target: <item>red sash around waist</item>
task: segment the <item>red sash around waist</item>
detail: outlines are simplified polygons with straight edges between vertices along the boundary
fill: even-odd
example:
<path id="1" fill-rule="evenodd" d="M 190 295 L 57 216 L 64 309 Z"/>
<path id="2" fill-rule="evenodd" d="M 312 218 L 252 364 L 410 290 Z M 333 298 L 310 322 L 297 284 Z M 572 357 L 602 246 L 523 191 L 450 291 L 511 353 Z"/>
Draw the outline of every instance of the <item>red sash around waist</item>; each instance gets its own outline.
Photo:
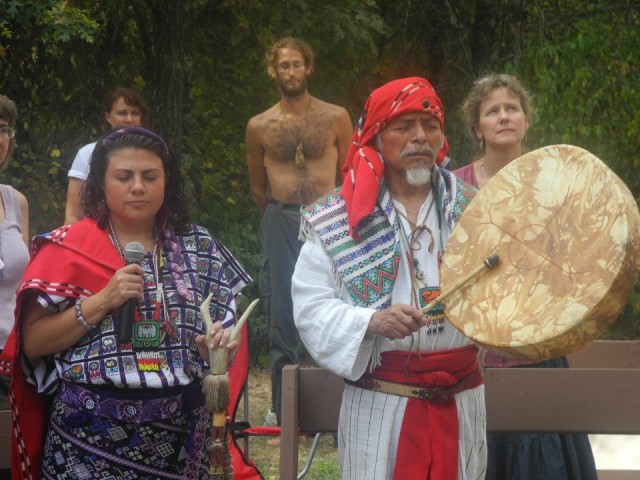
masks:
<path id="1" fill-rule="evenodd" d="M 383 353 L 380 366 L 353 383 L 364 388 L 374 389 L 377 380 L 415 388 L 409 390 L 413 392 L 430 392 L 421 399 L 420 394 L 410 395 L 402 423 L 394 472 L 394 479 L 411 479 L 456 480 L 457 476 L 459 431 L 458 424 L 458 417 L 454 394 L 483 384 L 483 380 L 477 361 L 477 346 L 469 346 L 456 349 L 421 353 L 395 351 Z"/>

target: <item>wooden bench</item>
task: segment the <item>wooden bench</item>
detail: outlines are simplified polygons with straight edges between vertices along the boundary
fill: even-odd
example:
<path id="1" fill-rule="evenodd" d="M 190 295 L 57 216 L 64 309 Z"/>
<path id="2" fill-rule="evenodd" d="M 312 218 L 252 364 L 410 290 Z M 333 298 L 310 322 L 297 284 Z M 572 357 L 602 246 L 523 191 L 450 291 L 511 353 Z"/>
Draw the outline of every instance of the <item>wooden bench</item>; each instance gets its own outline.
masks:
<path id="1" fill-rule="evenodd" d="M 0 469 L 8 469 L 11 467 L 10 458 L 10 451 L 11 439 L 10 434 L 12 430 L 11 427 L 11 410 L 0 410 Z"/>
<path id="2" fill-rule="evenodd" d="M 487 411 L 487 428 L 491 431 L 552 432 L 603 434 L 640 434 L 640 341 L 595 341 L 569 356 L 570 369 L 519 368 L 515 369 L 485 369 Z M 282 431 L 280 453 L 280 478 L 284 480 L 296 479 L 298 468 L 298 433 L 337 432 L 339 410 L 344 384 L 341 377 L 319 368 L 303 368 L 292 364 L 283 369 L 282 415 L 281 420 Z M 600 470 L 599 480 L 621 480 L 640 478 L 640 472 L 631 470 Z"/>

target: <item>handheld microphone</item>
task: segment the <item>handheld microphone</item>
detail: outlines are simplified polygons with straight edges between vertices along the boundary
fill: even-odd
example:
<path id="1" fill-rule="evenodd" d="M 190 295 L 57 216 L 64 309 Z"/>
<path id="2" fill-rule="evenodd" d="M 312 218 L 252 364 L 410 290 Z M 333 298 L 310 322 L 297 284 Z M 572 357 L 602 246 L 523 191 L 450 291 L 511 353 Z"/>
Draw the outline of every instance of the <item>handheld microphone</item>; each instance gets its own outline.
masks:
<path id="1" fill-rule="evenodd" d="M 132 334 L 136 305 L 138 301 L 136 298 L 129 299 L 120 307 L 117 331 L 119 343 L 129 344 L 132 340 Z M 130 242 L 125 247 L 123 255 L 127 265 L 134 263 L 140 264 L 145 255 L 145 250 L 143 245 L 138 242 Z"/>

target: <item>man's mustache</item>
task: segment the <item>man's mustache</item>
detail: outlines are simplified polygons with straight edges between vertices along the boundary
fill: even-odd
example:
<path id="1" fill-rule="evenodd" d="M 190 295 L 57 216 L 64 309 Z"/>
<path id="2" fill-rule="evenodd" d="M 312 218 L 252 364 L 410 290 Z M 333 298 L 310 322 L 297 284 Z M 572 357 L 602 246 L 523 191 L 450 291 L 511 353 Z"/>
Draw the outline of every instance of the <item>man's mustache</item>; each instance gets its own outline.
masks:
<path id="1" fill-rule="evenodd" d="M 434 159 L 437 153 L 428 145 L 416 145 L 414 146 L 409 146 L 404 149 L 400 154 L 400 158 L 403 159 L 407 156 L 412 155 L 419 154 L 426 155 Z"/>

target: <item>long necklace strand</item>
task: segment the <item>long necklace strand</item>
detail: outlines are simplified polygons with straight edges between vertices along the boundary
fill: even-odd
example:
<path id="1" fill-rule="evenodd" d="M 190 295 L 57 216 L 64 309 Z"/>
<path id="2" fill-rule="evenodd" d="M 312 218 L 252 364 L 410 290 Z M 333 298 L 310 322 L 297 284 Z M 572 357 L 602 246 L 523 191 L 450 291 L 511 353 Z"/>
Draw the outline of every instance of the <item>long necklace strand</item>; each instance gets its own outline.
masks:
<path id="1" fill-rule="evenodd" d="M 165 295 L 165 291 L 162 279 L 162 269 L 164 265 L 161 252 L 157 252 L 158 242 L 154 248 L 155 277 L 156 285 L 156 305 L 159 303 L 162 308 L 162 312 L 164 320 L 159 316 L 158 320 L 163 326 L 165 331 L 173 342 L 178 339 L 178 335 L 170 316 L 168 302 Z"/>
<path id="2" fill-rule="evenodd" d="M 413 291 L 411 297 L 411 305 L 417 308 L 423 307 L 422 298 L 422 294 L 423 286 L 428 289 L 428 283 L 425 279 L 425 276 L 413 254 L 414 251 L 420 250 L 421 246 L 418 242 L 418 249 L 414 248 L 418 238 L 422 231 L 427 231 L 431 237 L 431 244 L 428 250 L 431 253 L 434 240 L 434 236 L 432 231 L 427 225 L 430 213 L 436 200 L 433 197 L 425 217 L 421 225 L 414 225 L 401 211 L 396 208 L 396 212 L 407 221 L 412 231 L 408 236 L 401 221 L 399 221 L 402 231 L 401 240 L 406 251 L 406 257 L 409 268 L 410 279 Z M 427 335 L 435 335 L 442 330 L 444 323 L 443 316 L 437 314 L 429 313 L 427 316 L 427 322 L 426 331 Z M 418 339 L 417 349 L 420 350 L 420 335 Z M 441 237 L 440 231 L 438 234 Z"/>
<path id="3" fill-rule="evenodd" d="M 480 160 L 480 162 L 481 170 L 487 182 L 491 178 L 488 176 L 484 166 L 483 159 L 482 157 Z"/>
<path id="4" fill-rule="evenodd" d="M 419 241 L 419 237 L 423 231 L 429 235 L 430 241 L 427 250 L 431 254 L 434 244 L 434 238 L 433 233 L 430 228 L 426 225 L 431 211 L 436 201 L 432 196 L 432 199 L 427 210 L 423 223 L 419 225 L 413 223 L 409 219 L 403 212 L 396 208 L 396 212 L 408 222 L 411 232 L 407 235 L 401 221 L 399 226 L 402 230 L 402 239 L 406 242 L 407 260 L 409 264 L 411 279 L 416 295 L 420 288 L 418 281 L 423 281 L 425 276 L 424 272 L 420 268 L 419 264 L 413 256 L 413 252 L 423 248 Z"/>
<path id="5" fill-rule="evenodd" d="M 291 126 L 286 120 L 286 116 L 287 112 L 283 106 L 281 100 L 279 103 L 281 112 L 284 118 L 284 122 L 292 137 L 294 141 L 297 141 L 297 145 L 295 153 L 295 165 L 299 168 L 304 168 L 306 163 L 306 158 L 305 158 L 303 142 L 304 137 L 308 124 L 306 117 L 306 112 L 308 111 L 311 101 L 310 97 L 305 110 L 305 118 L 304 127 L 301 132 L 299 138 L 295 135 Z"/>
<path id="6" fill-rule="evenodd" d="M 120 256 L 124 258 L 124 252 L 121 246 L 115 233 L 111 219 L 110 215 L 108 218 L 108 224 L 110 232 L 109 231 L 109 236 L 113 244 L 120 255 Z"/>
<path id="7" fill-rule="evenodd" d="M 154 234 L 154 247 L 151 261 L 155 271 L 154 274 L 156 286 L 156 298 L 153 319 L 164 328 L 164 332 L 168 334 L 172 341 L 176 341 L 178 336 L 169 314 L 161 273 L 163 265 L 161 253 L 158 250 L 158 240 Z M 119 254 L 124 258 L 124 252 L 118 240 L 110 217 L 108 221 L 109 229 L 109 236 Z M 135 312 L 139 319 L 141 313 L 138 308 Z M 160 342 L 163 340 L 160 337 Z"/>
<path id="8" fill-rule="evenodd" d="M 434 238 L 433 233 L 430 228 L 425 224 L 435 203 L 433 196 L 426 213 L 424 223 L 421 224 L 413 223 L 403 212 L 396 208 L 396 212 L 409 223 L 412 232 L 407 236 L 403 227 L 403 232 L 407 238 L 408 243 L 413 251 L 415 242 L 418 246 L 418 250 L 422 247 L 418 240 L 418 238 L 423 231 L 425 231 L 430 235 L 430 241 L 428 249 L 428 252 L 432 252 L 434 244 Z M 407 210 L 408 213 L 418 214 L 420 212 L 411 212 Z"/>

